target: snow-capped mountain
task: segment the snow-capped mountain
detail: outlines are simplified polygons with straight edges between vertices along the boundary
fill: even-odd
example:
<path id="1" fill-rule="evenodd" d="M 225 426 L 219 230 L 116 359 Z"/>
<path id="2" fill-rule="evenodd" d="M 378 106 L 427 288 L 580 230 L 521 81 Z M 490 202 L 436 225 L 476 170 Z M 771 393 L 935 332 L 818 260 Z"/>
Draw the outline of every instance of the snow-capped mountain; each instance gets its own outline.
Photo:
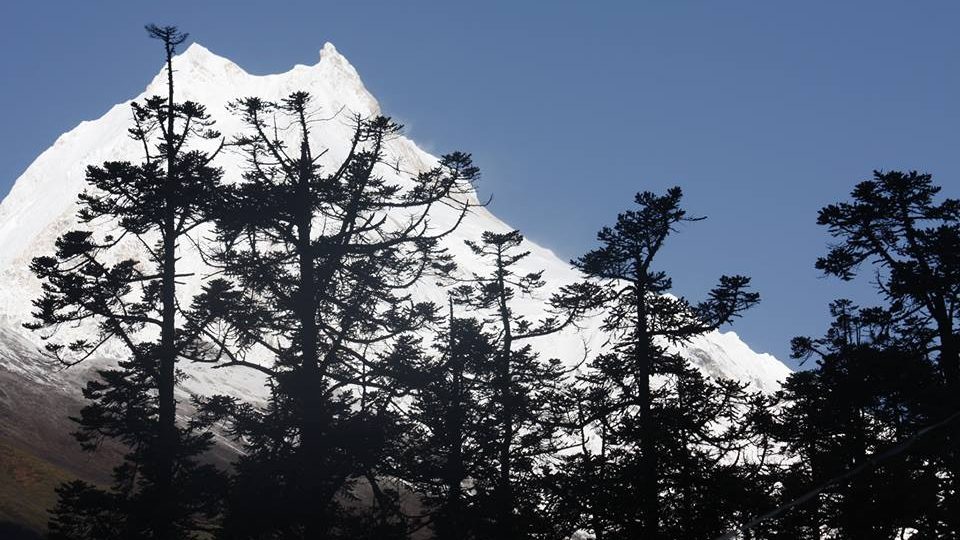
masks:
<path id="1" fill-rule="evenodd" d="M 141 161 L 140 147 L 126 133 L 131 123 L 129 101 L 114 106 L 99 119 L 84 122 L 59 138 L 29 166 L 0 205 L 0 412 L 0 428 L 16 421 L 8 416 L 19 414 L 10 403 L 10 389 L 21 383 L 43 393 L 76 395 L 89 369 L 111 361 L 109 348 L 103 357 L 65 371 L 35 351 L 42 345 L 38 335 L 21 327 L 30 318 L 31 302 L 40 292 L 40 285 L 27 268 L 32 257 L 51 252 L 56 237 L 76 226 L 77 195 L 85 188 L 84 173 L 86 166 L 109 160 Z M 174 59 L 178 100 L 193 100 L 205 105 L 222 133 L 237 133 L 242 125 L 227 109 L 228 101 L 251 95 L 275 101 L 298 89 L 310 92 L 324 119 L 312 128 L 313 145 L 329 149 L 327 165 L 343 156 L 353 128 L 348 121 L 352 114 L 367 116 L 381 112 L 375 98 L 367 91 L 354 68 L 330 43 L 321 48 L 319 61 L 313 66 L 297 65 L 285 73 L 263 76 L 251 75 L 226 58 L 219 57 L 196 43 Z M 774 391 L 790 370 L 771 355 L 755 353 L 732 332 L 714 332 L 692 341 L 682 352 L 707 374 L 744 380 L 765 391 Z M 249 369 L 213 370 L 196 366 L 184 366 L 192 375 L 184 391 L 202 393 L 225 392 L 255 400 L 264 394 L 261 378 Z M 536 345 L 541 354 L 574 363 L 584 358 L 585 350 L 595 352 L 603 342 L 596 329 L 598 321 L 587 321 L 580 332 L 570 331 L 544 339 Z M 477 240 L 484 230 L 503 232 L 512 229 L 485 208 L 476 208 L 445 243 L 466 270 L 475 259 L 463 240 Z M 402 184 L 409 181 L 410 173 L 431 167 L 438 161 L 404 136 L 389 141 L 386 160 L 399 166 L 382 172 L 389 180 Z M 527 241 L 531 255 L 521 262 L 521 272 L 543 271 L 550 290 L 579 279 L 576 270 L 547 249 Z M 194 246 L 180 245 L 181 268 L 199 277 L 180 286 L 178 293 L 187 299 L 195 293 L 206 268 Z M 217 158 L 227 180 L 240 177 L 242 156 L 225 151 Z M 165 74 L 162 70 L 137 99 L 164 93 Z M 440 207 L 432 220 L 438 229 L 452 223 L 456 216 L 452 210 Z M 441 301 L 445 295 L 440 287 L 425 283 L 417 292 L 424 297 Z M 540 303 L 531 299 L 519 299 L 519 310 L 536 319 Z M 138 245 L 127 244 L 124 255 L 137 255 Z"/>

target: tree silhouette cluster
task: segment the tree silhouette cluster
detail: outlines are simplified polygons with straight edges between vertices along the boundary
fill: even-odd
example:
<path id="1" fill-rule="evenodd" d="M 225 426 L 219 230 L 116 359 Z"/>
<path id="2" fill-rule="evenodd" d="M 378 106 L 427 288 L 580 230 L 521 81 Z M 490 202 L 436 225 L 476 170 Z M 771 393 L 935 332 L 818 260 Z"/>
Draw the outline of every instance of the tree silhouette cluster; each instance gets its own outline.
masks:
<path id="1" fill-rule="evenodd" d="M 121 349 L 117 366 L 100 370 L 86 386 L 76 439 L 89 452 L 110 438 L 127 449 L 109 487 L 77 481 L 62 485 L 50 522 L 50 539 L 553 539 L 764 538 L 957 538 L 960 533 L 960 426 L 924 431 L 959 410 L 960 201 L 943 200 L 928 174 L 882 172 L 855 187 L 851 200 L 821 209 L 819 220 L 836 240 L 816 268 L 849 281 L 865 263 L 872 266 L 881 306 L 862 308 L 842 299 L 830 305 L 832 322 L 824 338 L 795 338 L 794 355 L 817 365 L 791 375 L 776 395 L 762 394 L 745 383 L 705 376 L 680 354 L 684 345 L 735 320 L 760 300 L 745 276 L 722 276 L 701 303 L 671 294 L 671 278 L 658 267 L 658 254 L 681 226 L 702 220 L 684 211 L 681 188 L 636 194 L 634 205 L 597 233 L 598 246 L 573 261 L 582 279 L 546 294 L 542 272 L 519 271 L 528 255 L 519 231 L 487 232 L 466 242 L 475 262 L 466 269 L 443 246 L 473 207 L 472 185 L 480 175 L 469 154 L 453 152 L 400 185 L 388 181 L 387 145 L 402 129 L 387 117 L 353 117 L 343 156 L 332 168 L 310 135 L 315 122 L 310 94 L 297 90 L 278 102 L 242 96 L 229 106 L 244 127 L 228 137 L 216 132 L 202 104 L 175 101 L 174 53 L 187 36 L 171 26 L 146 28 L 164 45 L 168 93 L 133 104 L 132 136 L 144 149 L 141 163 L 109 162 L 87 168 L 88 191 L 79 196 L 81 229 L 59 237 L 54 254 L 34 258 L 31 269 L 44 283 L 29 326 L 50 340 L 45 352 L 68 365 Z M 266 380 L 267 400 L 260 404 L 232 394 L 182 397 L 187 364 L 256 372 Z M 605 343 L 574 366 L 541 355 L 537 343 L 579 328 L 587 318 L 597 318 Z M 243 177 L 226 181 L 215 160 L 224 146 L 245 157 Z M 181 268 L 178 251 L 189 245 L 199 249 L 214 274 L 200 277 Z M 918 434 L 925 435 L 902 458 L 863 468 L 878 453 Z M 240 451 L 228 467 L 213 465 L 210 454 L 218 435 Z M 446 302 L 427 302 L 417 292 L 426 283 L 443 285 Z M 810 495 L 810 488 L 858 467 L 863 470 Z M 203 285 L 191 299 L 176 291 L 187 278 Z M 67 339 L 52 339 L 62 327 L 84 328 Z M 123 256 L 133 244 L 144 259 Z"/>

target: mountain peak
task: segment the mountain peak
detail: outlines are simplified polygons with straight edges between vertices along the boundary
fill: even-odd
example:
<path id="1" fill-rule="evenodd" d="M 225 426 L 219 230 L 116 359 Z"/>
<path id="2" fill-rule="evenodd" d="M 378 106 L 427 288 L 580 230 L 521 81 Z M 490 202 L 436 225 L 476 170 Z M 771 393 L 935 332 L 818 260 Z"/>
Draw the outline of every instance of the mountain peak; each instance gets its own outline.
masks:
<path id="1" fill-rule="evenodd" d="M 68 231 L 89 227 L 78 221 L 77 196 L 87 188 L 86 167 L 109 161 L 142 161 L 142 149 L 128 136 L 132 121 L 128 101 L 113 107 L 99 119 L 81 123 L 44 152 L 22 174 L 0 206 L 0 341 L 0 372 L 21 374 L 24 379 L 58 386 L 64 392 L 79 393 L 83 377 L 65 377 L 45 358 L 28 351 L 45 346 L 40 337 L 21 327 L 35 308 L 32 301 L 44 293 L 29 264 L 35 255 L 53 252 L 58 237 Z M 312 142 L 319 148 L 332 149 L 322 166 L 337 166 L 354 135 L 351 119 L 381 114 L 377 102 L 365 88 L 356 70 L 332 44 L 325 43 L 315 66 L 296 66 L 284 73 L 256 76 L 194 42 L 172 61 L 176 79 L 176 99 L 201 102 L 225 134 L 242 133 L 243 123 L 224 106 L 232 100 L 252 95 L 277 102 L 297 90 L 310 91 L 319 114 L 311 129 Z M 754 353 L 733 334 L 712 333 L 686 348 L 684 353 L 705 372 L 749 382 L 759 389 L 774 392 L 789 370 L 771 356 Z M 435 230 L 457 229 L 443 239 L 443 246 L 468 269 L 479 262 L 463 240 L 475 240 L 482 231 L 506 232 L 513 229 L 484 208 L 478 208 L 464 216 L 445 205 L 437 205 L 429 220 Z M 435 167 L 439 160 L 423 151 L 407 138 L 400 135 L 385 142 L 384 151 L 390 164 L 378 171 L 385 183 L 405 188 L 415 186 L 412 175 Z M 225 394 L 252 399 L 262 399 L 264 385 L 258 377 L 236 371 L 208 370 L 196 365 L 187 392 L 204 395 Z M 603 338 L 596 317 L 583 323 L 579 332 L 566 331 L 536 345 L 545 358 L 558 358 L 572 366 L 581 361 L 583 348 L 602 347 Z M 518 264 L 523 272 L 543 271 L 544 280 L 555 290 L 581 278 L 576 270 L 547 250 L 527 241 L 524 247 L 534 255 Z M 184 303 L 202 290 L 202 277 L 211 274 L 199 246 L 185 245 L 178 249 L 179 264 L 190 276 L 177 289 Z M 238 153 L 222 152 L 216 162 L 227 179 L 242 177 L 247 163 Z M 166 93 L 167 73 L 158 56 L 153 56 L 160 74 L 135 101 Z M 442 285 L 431 282 L 417 287 L 417 298 L 438 302 L 447 297 Z M 128 238 L 122 256 L 148 261 L 139 244 Z M 531 300 L 518 304 L 517 311 L 532 319 L 541 315 L 539 304 Z M 117 348 L 98 357 L 90 367 L 104 366 L 122 353 Z M 90 326 L 65 327 L 65 339 L 84 336 Z M 400 212 L 387 217 L 402 225 L 409 216 Z M 198 235 L 202 242 L 213 241 L 206 235 Z"/>
<path id="2" fill-rule="evenodd" d="M 339 52 L 336 48 L 333 43 L 329 42 L 325 42 L 319 53 L 320 59 L 322 61 L 327 58 L 333 59 L 335 58 L 342 59 L 346 60 Z"/>
<path id="3" fill-rule="evenodd" d="M 179 56 L 186 57 L 215 56 L 209 49 L 197 42 L 191 42 L 187 47 Z"/>
<path id="4" fill-rule="evenodd" d="M 346 74 L 351 78 L 355 78 L 360 83 L 360 77 L 356 70 L 343 54 L 341 54 L 331 42 L 325 42 L 319 53 L 319 65 L 328 64 L 338 69 Z"/>
<path id="5" fill-rule="evenodd" d="M 193 42 L 188 47 L 173 58 L 173 70 L 178 73 L 179 82 L 181 87 L 187 87 L 199 83 L 214 83 L 218 81 L 222 84 L 224 76 L 234 79 L 239 76 L 246 75 L 245 71 L 232 61 L 216 54 L 197 42 Z M 147 94 L 158 94 L 164 92 L 167 78 L 166 66 L 163 62 L 157 74 L 147 87 Z"/>
<path id="6" fill-rule="evenodd" d="M 178 62 L 189 64 L 191 66 L 197 66 L 211 68 L 221 68 L 229 66 L 239 69 L 238 66 L 227 58 L 217 55 L 199 43 L 193 42 L 181 53 L 174 57 L 175 70 Z"/>

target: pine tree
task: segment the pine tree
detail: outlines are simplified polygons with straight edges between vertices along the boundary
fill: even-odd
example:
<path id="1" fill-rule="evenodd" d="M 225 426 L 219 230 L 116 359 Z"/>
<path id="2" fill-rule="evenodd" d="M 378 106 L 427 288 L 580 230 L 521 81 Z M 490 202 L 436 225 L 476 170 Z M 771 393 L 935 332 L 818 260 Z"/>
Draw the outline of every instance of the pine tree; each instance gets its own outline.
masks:
<path id="1" fill-rule="evenodd" d="M 559 447 L 565 373 L 558 360 L 541 361 L 528 341 L 557 332 L 577 318 L 584 309 L 579 303 L 555 296 L 543 319 L 534 324 L 514 309 L 516 297 L 534 298 L 543 283 L 540 272 L 517 275 L 515 265 L 529 254 L 519 249 L 524 238 L 516 231 L 499 234 L 484 232 L 479 242 L 466 241 L 490 271 L 477 270 L 450 291 L 450 314 L 446 332 L 439 340 L 439 356 L 411 353 L 408 357 L 420 357 L 420 384 L 412 384 L 414 398 L 410 416 L 419 427 L 411 430 L 410 458 L 406 478 L 419 488 L 430 511 L 432 529 L 439 538 L 552 538 L 557 528 L 547 514 L 543 474 Z M 454 317 L 454 308 L 476 316 L 485 316 L 484 320 Z"/>
<path id="2" fill-rule="evenodd" d="M 405 438 L 407 450 L 402 478 L 411 484 L 421 496 L 425 508 L 423 524 L 428 525 L 438 540 L 469 540 L 483 537 L 484 529 L 481 492 L 473 479 L 495 477 L 497 468 L 491 458 L 493 451 L 488 447 L 495 426 L 489 410 L 490 386 L 497 349 L 492 335 L 484 330 L 482 322 L 474 318 L 455 317 L 452 292 L 447 323 L 435 343 L 436 354 L 430 354 L 420 349 L 419 343 L 410 343 L 419 352 L 403 356 L 419 359 L 408 364 L 417 375 L 407 378 L 414 399 L 409 409 L 409 417 L 414 423 Z"/>
<path id="3" fill-rule="evenodd" d="M 723 276 L 706 301 L 694 306 L 682 298 L 666 295 L 672 282 L 664 272 L 653 270 L 653 263 L 668 236 L 681 224 L 702 218 L 689 218 L 680 206 L 681 188 L 673 188 L 661 196 L 646 191 L 635 196 L 638 209 L 621 212 L 614 227 L 604 227 L 597 235 L 602 245 L 572 262 L 603 289 L 597 298 L 582 303 L 597 302 L 607 310 L 602 328 L 609 334 L 613 350 L 596 358 L 591 364 L 587 382 L 591 387 L 588 419 L 600 436 L 603 462 L 597 463 L 594 455 L 583 457 L 585 467 L 604 470 L 601 487 L 604 504 L 603 531 L 594 533 L 605 538 L 659 538 L 665 529 L 679 530 L 670 522 L 678 516 L 665 513 L 666 496 L 693 487 L 689 484 L 674 486 L 667 483 L 677 479 L 664 474 L 677 458 L 704 460 L 696 446 L 700 439 L 708 442 L 730 417 L 737 415 L 747 399 L 739 383 L 710 383 L 688 368 L 684 360 L 669 352 L 666 344 L 678 344 L 722 326 L 758 301 L 759 295 L 748 291 L 749 277 Z M 680 394 L 687 387 L 698 387 L 693 395 Z M 681 497 L 692 508 L 699 501 Z M 703 418 L 690 418 L 691 414 L 705 414 Z M 690 400 L 682 407 L 676 407 L 683 400 Z M 723 440 L 738 438 L 733 434 Z"/>
<path id="4" fill-rule="evenodd" d="M 552 309 L 541 299 L 545 309 L 557 311 L 536 322 L 530 321 L 515 308 L 517 296 L 534 299 L 544 284 L 541 271 L 519 275 L 513 268 L 530 254 L 520 250 L 524 237 L 516 230 L 505 233 L 484 232 L 479 242 L 467 241 L 468 247 L 488 265 L 489 273 L 473 272 L 473 294 L 467 296 L 469 306 L 479 313 L 489 313 L 488 325 L 495 330 L 497 350 L 493 363 L 494 375 L 490 381 L 490 408 L 496 428 L 486 444 L 496 449 L 490 457 L 497 467 L 496 478 L 476 478 L 477 484 L 487 483 L 491 486 L 489 515 L 491 519 L 490 537 L 505 539 L 530 537 L 546 525 L 537 484 L 546 460 L 561 446 L 559 427 L 562 419 L 561 399 L 566 371 L 557 359 L 542 360 L 532 347 L 531 340 L 559 332 L 582 313 L 578 306 L 554 297 Z"/>
<path id="5" fill-rule="evenodd" d="M 960 199 L 946 199 L 939 203 L 934 200 L 941 188 L 934 185 L 930 174 L 874 171 L 874 179 L 860 182 L 851 193 L 853 201 L 828 205 L 819 211 L 818 224 L 826 226 L 832 236 L 839 240 L 825 257 L 817 259 L 816 268 L 845 280 L 853 280 L 859 267 L 866 262 L 873 263 L 883 270 L 877 281 L 880 289 L 899 316 L 911 315 L 917 317 L 916 322 L 932 329 L 931 345 L 938 353 L 938 363 L 945 383 L 956 391 L 960 386 L 960 337 L 956 328 L 960 314 Z"/>
<path id="6" fill-rule="evenodd" d="M 852 201 L 828 205 L 819 211 L 818 224 L 826 226 L 838 243 L 831 245 L 827 255 L 817 260 L 816 266 L 827 274 L 851 281 L 865 262 L 876 268 L 875 284 L 886 305 L 884 309 L 896 324 L 893 333 L 900 343 L 896 348 L 910 358 L 918 351 L 925 356 L 934 354 L 941 381 L 940 389 L 929 389 L 927 404 L 941 408 L 931 416 L 931 423 L 948 417 L 960 408 L 960 333 L 957 328 L 960 317 L 960 200 L 948 198 L 936 201 L 941 188 L 933 184 L 931 175 L 914 172 L 875 172 L 872 179 L 858 183 L 851 193 Z M 960 534 L 960 449 L 960 428 L 954 425 L 935 438 L 940 449 L 930 458 L 941 464 L 943 484 L 938 512 L 941 527 L 935 534 Z"/>
<path id="7" fill-rule="evenodd" d="M 789 465 L 780 472 L 782 502 L 789 501 L 829 478 L 840 475 L 911 436 L 935 419 L 939 378 L 935 364 L 910 342 L 899 339 L 899 328 L 911 330 L 893 319 L 888 311 L 877 308 L 860 309 L 848 300 L 838 300 L 829 307 L 834 320 L 824 338 L 794 338 L 793 357 L 800 359 L 815 359 L 816 367 L 790 375 L 779 397 L 782 403 L 774 428 L 776 439 L 785 445 L 780 451 Z M 920 534 L 942 537 L 934 526 L 938 496 L 937 470 L 922 450 L 899 459 L 888 461 L 881 467 L 867 469 L 780 518 L 775 528 L 783 538 L 820 538 L 822 529 L 837 531 L 842 537 L 857 539 L 895 537 L 912 528 Z M 908 503 L 901 494 L 912 494 Z"/>
<path id="8" fill-rule="evenodd" d="M 97 538 L 110 537 L 170 539 L 191 537 L 216 512 L 218 472 L 196 460 L 210 444 L 210 436 L 200 424 L 177 425 L 177 362 L 194 347 L 198 334 L 185 331 L 176 296 L 177 270 L 177 244 L 203 222 L 220 189 L 221 171 L 210 164 L 214 156 L 194 147 L 199 140 L 219 138 L 201 104 L 175 101 L 173 59 L 176 48 L 188 37 L 174 28 L 149 25 L 147 34 L 163 42 L 167 72 L 167 94 L 133 104 L 132 138 L 141 143 L 145 154 L 142 163 L 112 162 L 88 167 L 86 179 L 91 189 L 80 195 L 79 220 L 89 229 L 69 232 L 58 238 L 54 255 L 34 258 L 30 268 L 43 282 L 43 296 L 35 301 L 33 329 L 56 329 L 69 325 L 96 325 L 96 338 L 80 337 L 67 344 L 49 342 L 47 352 L 69 366 L 97 355 L 107 343 L 120 343 L 131 356 L 116 368 L 100 370 L 83 392 L 90 403 L 81 412 L 77 437 L 85 450 L 95 451 L 103 437 L 116 439 L 130 449 L 123 462 L 114 472 L 114 487 L 108 492 L 80 482 L 63 486 L 51 526 L 53 536 L 63 538 Z M 147 264 L 131 259 L 116 260 L 117 255 L 132 238 L 147 249 Z M 119 235 L 95 233 L 96 229 L 117 230 Z"/>
<path id="9" fill-rule="evenodd" d="M 295 92 L 276 104 L 256 98 L 243 98 L 232 105 L 246 128 L 233 142 L 248 157 L 244 180 L 229 192 L 226 204 L 216 212 L 220 249 L 210 257 L 233 283 L 224 282 L 223 290 L 203 295 L 193 307 L 219 323 L 219 331 L 204 334 L 212 345 L 206 352 L 208 362 L 260 370 L 270 378 L 271 399 L 267 409 L 256 409 L 225 398 L 212 401 L 208 410 L 232 416 L 235 433 L 246 445 L 246 455 L 240 460 L 225 535 L 242 538 L 318 538 L 345 533 L 346 514 L 341 503 L 357 477 L 375 482 L 391 448 L 393 386 L 394 344 L 434 321 L 436 306 L 413 299 L 411 291 L 427 274 L 443 274 L 453 266 L 439 243 L 468 212 L 470 183 L 479 175 L 468 154 L 454 153 L 443 157 L 436 167 L 416 174 L 407 188 L 384 180 L 386 145 L 402 128 L 385 117 L 358 119 L 344 159 L 332 170 L 324 170 L 317 162 L 324 153 L 312 147 L 310 130 L 314 115 L 307 92 Z M 429 223 L 435 206 L 452 206 L 456 221 L 440 231 Z M 258 507 L 253 498 L 270 492 L 271 508 Z"/>

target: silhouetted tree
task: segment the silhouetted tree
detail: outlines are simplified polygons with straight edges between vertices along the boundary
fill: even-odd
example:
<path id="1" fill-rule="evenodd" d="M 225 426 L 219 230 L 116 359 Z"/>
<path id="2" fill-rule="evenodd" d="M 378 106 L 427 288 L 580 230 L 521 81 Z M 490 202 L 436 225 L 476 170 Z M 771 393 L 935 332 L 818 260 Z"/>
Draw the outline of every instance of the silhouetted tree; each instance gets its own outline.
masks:
<path id="1" fill-rule="evenodd" d="M 827 255 L 817 260 L 817 269 L 850 281 L 863 263 L 870 263 L 876 268 L 875 285 L 887 304 L 883 308 L 890 320 L 888 332 L 897 342 L 893 345 L 884 344 L 875 356 L 905 356 L 905 370 L 916 355 L 935 357 L 942 388 L 927 388 L 927 407 L 939 406 L 939 412 L 929 412 L 931 422 L 948 417 L 960 407 L 960 334 L 957 329 L 960 316 L 960 200 L 947 198 L 937 203 L 940 187 L 933 184 L 931 174 L 874 171 L 873 179 L 859 183 L 851 193 L 852 200 L 826 206 L 819 213 L 818 220 L 838 242 L 832 245 Z M 960 534 L 960 451 L 960 427 L 953 426 L 929 440 L 927 444 L 938 444 L 939 448 L 930 458 L 941 464 L 942 496 L 937 513 L 940 524 L 933 534 Z M 877 373 L 882 373 L 881 362 L 877 361 Z M 843 348 L 841 356 L 853 355 Z"/>
<path id="2" fill-rule="evenodd" d="M 113 489 L 107 493 L 87 484 L 75 483 L 63 486 L 50 528 L 57 538 L 98 538 L 111 537 L 168 539 L 192 537 L 217 510 L 218 473 L 195 460 L 210 445 L 210 437 L 199 424 L 177 425 L 177 360 L 195 348 L 198 333 L 185 331 L 176 300 L 177 266 L 177 243 L 203 222 L 220 189 L 220 170 L 210 165 L 213 155 L 193 147 L 196 140 L 219 138 L 201 104 L 174 101 L 173 52 L 188 37 L 174 28 L 149 25 L 147 34 L 163 42 L 167 72 L 167 94 L 133 104 L 132 137 L 143 145 L 144 162 L 111 162 L 88 167 L 86 179 L 91 189 L 80 195 L 79 220 L 91 229 L 65 233 L 57 241 L 54 255 L 34 258 L 30 268 L 43 282 L 44 295 L 35 301 L 33 329 L 51 329 L 80 324 L 96 324 L 96 338 L 80 337 L 67 344 L 49 343 L 46 351 L 67 364 L 74 364 L 96 355 L 107 343 L 120 343 L 131 356 L 116 368 L 100 370 L 83 392 L 90 402 L 80 414 L 78 438 L 85 450 L 95 451 L 103 437 L 117 439 L 129 448 L 123 464 L 115 468 Z M 147 250 L 147 265 L 132 259 L 118 260 L 124 243 L 132 239 Z M 97 234 L 95 228 L 112 232 Z"/>
<path id="3" fill-rule="evenodd" d="M 828 205 L 819 212 L 818 223 L 827 226 L 830 232 L 840 242 L 830 247 L 828 255 L 817 260 L 817 268 L 846 280 L 852 280 L 862 262 L 871 262 L 884 271 L 877 278 L 877 284 L 897 317 L 911 316 L 915 322 L 931 329 L 929 347 L 938 353 L 938 363 L 944 379 L 955 391 L 960 387 L 960 339 L 957 332 L 957 322 L 960 317 L 960 199 L 946 199 L 939 203 L 934 200 L 940 190 L 929 174 L 875 171 L 873 179 L 859 183 L 851 193 L 852 201 Z"/>
<path id="4" fill-rule="evenodd" d="M 926 430 L 956 412 L 958 271 L 958 201 L 949 198 L 938 204 L 934 199 L 940 190 L 925 173 L 874 172 L 874 179 L 857 184 L 851 195 L 853 200 L 823 207 L 817 220 L 839 241 L 815 265 L 826 273 L 851 281 L 862 264 L 869 261 L 877 268 L 875 284 L 886 305 L 862 310 L 848 300 L 837 300 L 829 306 L 833 321 L 824 338 L 797 337 L 792 342 L 794 358 L 816 360 L 815 368 L 791 374 L 779 396 L 781 404 L 769 429 L 785 462 L 769 472 L 781 504 L 810 500 L 779 515 L 765 524 L 767 538 L 820 538 L 826 531 L 844 538 L 901 537 L 909 531 L 912 537 L 951 538 L 958 534 L 957 511 L 957 428 L 949 425 L 933 433 Z M 919 441 L 904 448 L 904 441 Z"/>
<path id="5" fill-rule="evenodd" d="M 662 530 L 688 535 L 687 525 L 673 521 L 695 519 L 678 513 L 709 498 L 705 493 L 695 498 L 689 491 L 698 488 L 693 482 L 728 455 L 726 446 L 741 438 L 737 421 L 748 401 L 743 386 L 735 382 L 708 381 L 686 365 L 685 361 L 667 350 L 668 344 L 680 344 L 724 325 L 760 299 L 757 293 L 748 292 L 749 278 L 723 276 L 706 301 L 694 306 L 683 299 L 665 294 L 672 284 L 665 272 L 653 270 L 653 262 L 670 234 L 682 223 L 701 219 L 688 217 L 680 205 L 682 191 L 674 187 L 662 196 L 647 192 L 636 195 L 637 209 L 620 213 L 614 227 L 604 227 L 597 235 L 602 245 L 572 262 L 603 289 L 595 301 L 607 309 L 602 328 L 609 334 L 612 350 L 593 359 L 586 379 L 590 387 L 587 419 L 600 438 L 600 453 L 583 456 L 580 468 L 589 470 L 600 487 L 600 500 L 591 506 L 602 509 L 604 515 L 587 518 L 605 529 L 593 531 L 604 538 L 659 538 Z M 709 449 L 715 439 L 723 442 Z"/>
<path id="6" fill-rule="evenodd" d="M 562 444 L 559 428 L 564 412 L 562 401 L 566 372 L 558 359 L 542 360 L 531 344 L 531 340 L 559 332 L 581 314 L 583 307 L 555 296 L 551 304 L 535 296 L 543 286 L 542 271 L 523 274 L 516 274 L 515 265 L 529 255 L 529 251 L 520 251 L 524 237 L 517 231 L 495 233 L 483 232 L 479 242 L 467 241 L 468 246 L 490 268 L 487 273 L 473 272 L 471 294 L 467 295 L 467 305 L 478 313 L 488 314 L 487 324 L 495 331 L 497 350 L 492 363 L 493 375 L 489 382 L 490 401 L 488 405 L 496 427 L 484 445 L 496 450 L 487 458 L 496 464 L 497 474 L 492 478 L 475 478 L 477 485 L 489 484 L 489 517 L 491 524 L 490 537 L 505 539 L 530 537 L 546 525 L 538 483 L 546 459 L 551 457 Z M 518 297 L 537 302 L 547 312 L 541 321 L 531 321 L 516 308 Z"/>
<path id="7" fill-rule="evenodd" d="M 816 358 L 815 368 L 792 373 L 779 396 L 782 402 L 774 427 L 775 439 L 785 445 L 778 451 L 786 466 L 774 471 L 780 481 L 782 502 L 788 502 L 828 479 L 840 475 L 907 438 L 937 418 L 936 406 L 940 387 L 935 364 L 910 342 L 897 339 L 897 323 L 886 310 L 876 308 L 860 309 L 848 300 L 838 300 L 829 306 L 834 321 L 824 338 L 794 338 L 793 357 L 800 359 Z M 891 538 L 913 528 L 917 534 L 941 537 L 934 526 L 938 495 L 937 468 L 930 466 L 929 456 L 917 452 L 866 470 L 779 518 L 772 528 L 778 538 L 820 538 L 824 531 L 835 531 L 843 538 Z M 912 494 L 909 501 L 903 499 L 903 492 Z"/>
<path id="8" fill-rule="evenodd" d="M 405 378 L 411 386 L 413 398 L 408 414 L 414 423 L 404 438 L 407 442 L 403 478 L 413 486 L 422 497 L 424 506 L 423 525 L 429 525 L 437 540 L 472 539 L 481 537 L 484 529 L 482 505 L 474 478 L 488 479 L 496 475 L 496 465 L 491 459 L 494 423 L 489 406 L 491 381 L 497 349 L 493 338 L 477 319 L 455 317 L 451 298 L 448 321 L 435 346 L 437 355 L 422 351 L 418 342 L 407 343 L 418 351 L 403 356 L 418 359 L 408 364 L 416 375 Z"/>
<path id="9" fill-rule="evenodd" d="M 203 295 L 193 307 L 219 323 L 218 331 L 204 333 L 212 345 L 205 352 L 208 361 L 255 369 L 269 375 L 271 398 L 266 409 L 254 408 L 223 397 L 207 408 L 232 417 L 235 432 L 247 450 L 239 462 L 225 535 L 240 538 L 318 538 L 347 533 L 342 502 L 356 478 L 376 480 L 391 448 L 389 432 L 397 424 L 389 412 L 396 393 L 391 381 L 396 342 L 435 320 L 435 305 L 412 298 L 411 291 L 427 274 L 448 272 L 452 265 L 438 241 L 457 226 L 470 207 L 470 183 L 479 175 L 468 154 L 456 153 L 444 156 L 436 167 L 416 174 L 405 186 L 389 183 L 382 175 L 387 166 L 384 147 L 401 129 L 387 118 L 356 119 L 345 157 L 333 170 L 323 170 L 317 160 L 324 154 L 311 146 L 310 127 L 314 121 L 308 93 L 296 92 L 277 103 L 247 97 L 232 104 L 246 128 L 233 142 L 248 158 L 244 181 L 229 191 L 227 203 L 216 213 L 220 249 L 210 257 L 236 285 L 222 284 L 231 291 L 225 303 L 223 291 Z M 452 221 L 440 230 L 430 223 L 436 207 L 452 207 Z M 259 505 L 264 493 L 272 494 L 268 512 Z"/>

